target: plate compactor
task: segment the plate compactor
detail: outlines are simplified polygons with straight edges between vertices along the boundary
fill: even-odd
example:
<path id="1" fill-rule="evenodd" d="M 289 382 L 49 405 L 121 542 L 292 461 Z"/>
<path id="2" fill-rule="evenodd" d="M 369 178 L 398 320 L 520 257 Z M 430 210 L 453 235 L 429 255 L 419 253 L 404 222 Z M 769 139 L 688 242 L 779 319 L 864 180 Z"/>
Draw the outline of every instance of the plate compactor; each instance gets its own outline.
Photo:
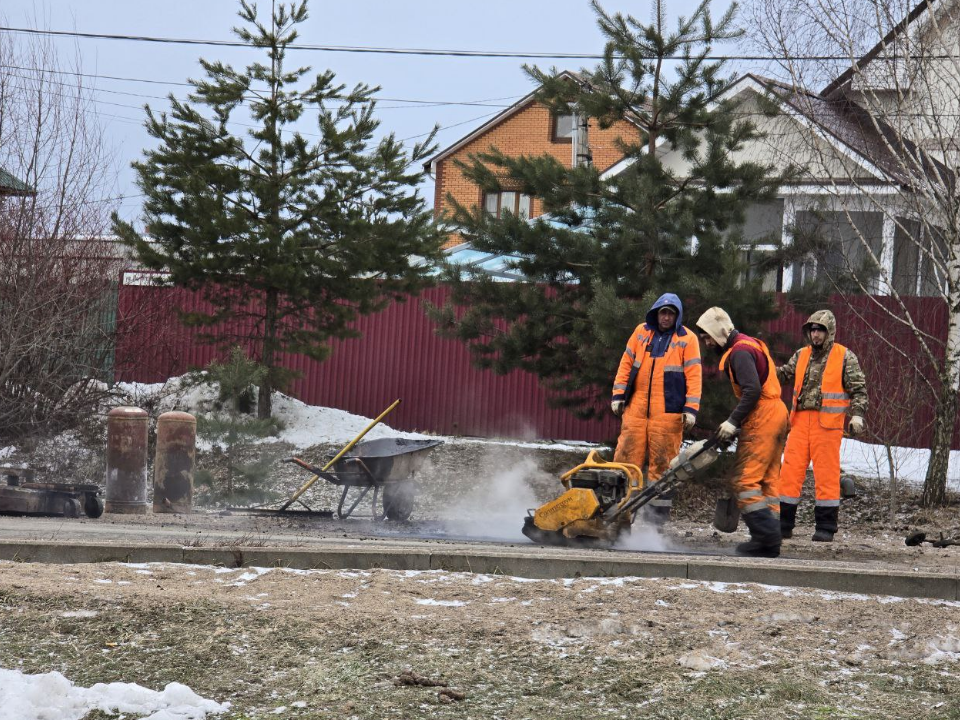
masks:
<path id="1" fill-rule="evenodd" d="M 634 464 L 603 461 L 596 450 L 590 452 L 585 462 L 563 474 L 560 479 L 566 491 L 557 498 L 532 511 L 525 519 L 522 533 L 536 543 L 567 546 L 609 547 L 615 544 L 622 533 L 628 533 L 638 510 L 651 501 L 669 492 L 715 462 L 719 456 L 718 439 L 714 436 L 689 445 L 671 462 L 669 468 L 657 482 L 645 484 L 641 469 Z"/>

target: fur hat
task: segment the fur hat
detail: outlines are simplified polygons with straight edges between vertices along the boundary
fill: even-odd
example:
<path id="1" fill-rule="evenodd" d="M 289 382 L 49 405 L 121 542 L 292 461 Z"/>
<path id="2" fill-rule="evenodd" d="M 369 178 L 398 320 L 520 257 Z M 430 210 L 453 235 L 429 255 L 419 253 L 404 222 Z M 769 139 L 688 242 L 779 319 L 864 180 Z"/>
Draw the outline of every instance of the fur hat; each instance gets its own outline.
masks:
<path id="1" fill-rule="evenodd" d="M 729 315 L 721 308 L 716 306 L 710 308 L 704 312 L 696 322 L 697 327 L 712 338 L 720 347 L 724 347 L 735 328 Z"/>

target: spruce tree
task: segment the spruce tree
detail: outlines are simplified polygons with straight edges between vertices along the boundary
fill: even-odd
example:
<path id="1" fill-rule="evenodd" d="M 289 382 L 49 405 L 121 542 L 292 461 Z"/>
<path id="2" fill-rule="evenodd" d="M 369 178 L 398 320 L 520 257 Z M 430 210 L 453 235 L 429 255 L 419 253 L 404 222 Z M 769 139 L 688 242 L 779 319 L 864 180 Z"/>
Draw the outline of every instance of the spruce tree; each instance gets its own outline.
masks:
<path id="1" fill-rule="evenodd" d="M 537 98 L 557 114 L 575 113 L 593 129 L 628 120 L 637 132 L 620 143 L 623 170 L 605 177 L 601 169 L 585 163 L 570 169 L 551 156 L 510 157 L 495 148 L 459 165 L 485 191 L 515 190 L 540 198 L 546 214 L 533 221 L 507 214 L 500 219 L 454 202 L 449 220 L 477 250 L 504 255 L 510 269 L 528 279 L 523 282 L 503 282 L 463 267 L 447 266 L 444 278 L 454 286 L 450 303 L 434 312 L 443 332 L 468 342 L 478 365 L 503 373 L 518 368 L 537 374 L 557 404 L 588 418 L 606 407 L 614 375 L 627 338 L 659 295 L 673 291 L 684 301 L 685 323 L 691 328 L 698 314 L 715 303 L 726 308 L 741 329 L 752 330 L 776 313 L 773 294 L 761 292 L 759 280 L 746 280 L 737 225 L 742 224 L 747 204 L 772 200 L 781 180 L 767 165 L 737 160 L 734 153 L 759 135 L 755 125 L 719 97 L 735 78 L 724 74 L 723 62 L 707 61 L 714 43 L 736 37 L 734 5 L 714 24 L 706 1 L 668 32 L 663 0 L 653 0 L 653 21 L 647 25 L 628 15 L 608 14 L 594 1 L 593 6 L 606 42 L 603 59 L 594 70 L 582 70 L 574 82 L 556 70 L 525 69 L 539 87 Z M 679 173 L 663 162 L 664 150 L 686 161 L 687 169 Z M 729 404 L 728 392 L 712 394 Z"/>
<path id="2" fill-rule="evenodd" d="M 379 122 L 374 116 L 376 87 L 360 84 L 349 90 L 329 70 L 310 77 L 310 68 L 288 66 L 287 49 L 298 38 L 297 27 L 308 18 L 306 2 L 277 5 L 265 23 L 259 18 L 256 6 L 242 1 L 238 14 L 245 24 L 233 31 L 243 41 L 267 56 L 240 71 L 223 62 L 200 60 L 206 78 L 192 81 L 193 91 L 185 103 L 172 97 L 170 114 L 148 111 L 147 128 L 158 144 L 134 165 L 144 196 L 145 235 L 114 215 L 115 231 L 147 268 L 166 272 L 171 284 L 201 291 L 214 310 L 184 315 L 186 323 L 206 328 L 204 338 L 232 345 L 244 340 L 267 373 L 258 390 L 258 417 L 271 416 L 271 392 L 291 377 L 280 366 L 281 353 L 302 354 L 319 361 L 330 353 L 329 339 L 356 336 L 350 321 L 418 291 L 430 280 L 430 264 L 439 256 L 441 240 L 417 187 L 420 162 L 433 151 L 433 135 L 407 152 L 392 134 L 374 141 Z"/>

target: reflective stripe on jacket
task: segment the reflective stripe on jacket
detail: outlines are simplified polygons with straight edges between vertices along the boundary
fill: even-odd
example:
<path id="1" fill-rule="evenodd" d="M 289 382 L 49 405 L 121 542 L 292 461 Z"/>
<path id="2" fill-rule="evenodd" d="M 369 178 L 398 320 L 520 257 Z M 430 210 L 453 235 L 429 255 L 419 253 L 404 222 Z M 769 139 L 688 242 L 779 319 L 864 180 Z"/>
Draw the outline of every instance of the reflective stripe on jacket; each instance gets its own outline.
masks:
<path id="1" fill-rule="evenodd" d="M 613 400 L 623 399 L 628 404 L 642 403 L 648 416 L 663 413 L 675 413 L 688 412 L 696 415 L 700 409 L 702 384 L 702 369 L 699 345 L 696 335 L 684 327 L 685 334 L 674 333 L 670 339 L 669 346 L 663 356 L 655 358 L 650 355 L 649 348 L 654 336 L 654 330 L 644 323 L 637 327 L 631 336 L 620 362 L 613 389 Z"/>
<path id="2" fill-rule="evenodd" d="M 745 335 L 741 333 L 737 337 L 733 345 L 721 357 L 719 368 L 721 372 L 726 372 L 730 378 L 734 394 L 739 399 L 742 395 L 742 390 L 735 380 L 732 373 L 727 371 L 727 362 L 731 354 L 738 350 L 744 350 L 748 348 L 758 351 L 764 355 L 768 364 L 767 378 L 763 383 L 761 389 L 761 399 L 768 399 L 779 398 L 781 394 L 781 387 L 775 371 L 775 365 L 766 344 L 762 341 Z"/>
<path id="3" fill-rule="evenodd" d="M 821 406 L 819 410 L 819 420 L 822 427 L 830 429 L 843 429 L 847 411 L 850 406 L 850 398 L 844 389 L 843 380 L 844 359 L 847 348 L 835 342 L 830 350 L 822 375 L 820 388 L 821 398 Z M 797 400 L 803 387 L 803 383 L 812 353 L 811 347 L 807 346 L 800 351 L 794 378 L 794 393 L 792 419 L 796 411 Z"/>

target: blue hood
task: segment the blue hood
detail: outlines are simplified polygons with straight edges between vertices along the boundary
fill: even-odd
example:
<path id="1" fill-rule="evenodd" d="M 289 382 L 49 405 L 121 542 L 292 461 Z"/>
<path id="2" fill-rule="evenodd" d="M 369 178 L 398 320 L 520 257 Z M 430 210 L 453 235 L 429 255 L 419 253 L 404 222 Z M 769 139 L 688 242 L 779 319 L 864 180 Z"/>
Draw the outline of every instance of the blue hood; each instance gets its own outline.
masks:
<path id="1" fill-rule="evenodd" d="M 646 323 L 648 329 L 656 331 L 659 327 L 657 317 L 659 309 L 666 306 L 670 306 L 677 311 L 677 317 L 674 330 L 677 335 L 682 336 L 686 334 L 686 330 L 683 327 L 683 311 L 682 304 L 678 296 L 672 293 L 665 293 L 659 297 L 648 312 L 645 319 Z"/>

